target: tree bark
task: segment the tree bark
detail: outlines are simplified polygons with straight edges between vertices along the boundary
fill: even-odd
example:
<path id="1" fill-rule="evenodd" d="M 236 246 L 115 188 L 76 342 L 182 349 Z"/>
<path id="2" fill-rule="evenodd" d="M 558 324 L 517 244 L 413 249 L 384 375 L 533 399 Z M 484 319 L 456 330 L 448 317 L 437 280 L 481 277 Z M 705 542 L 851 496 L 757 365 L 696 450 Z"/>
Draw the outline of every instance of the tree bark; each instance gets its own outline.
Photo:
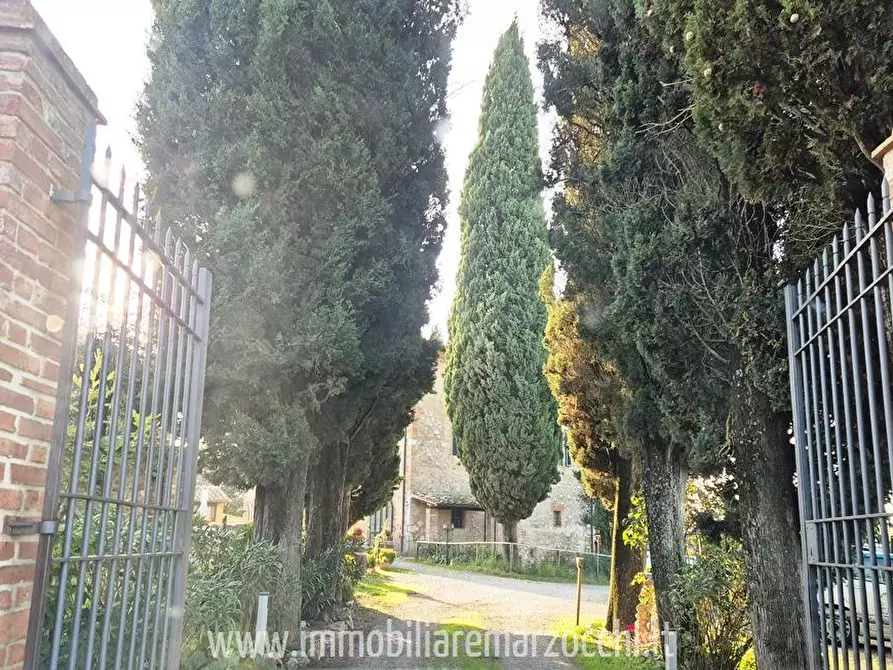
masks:
<path id="1" fill-rule="evenodd" d="M 616 619 L 620 631 L 636 623 L 636 613 L 641 585 L 633 585 L 633 578 L 644 569 L 644 550 L 634 549 L 622 542 L 623 524 L 629 515 L 636 486 L 632 461 L 615 455 L 614 460 L 615 493 L 613 511 L 612 543 L 608 605 L 605 628 L 612 631 Z"/>
<path id="2" fill-rule="evenodd" d="M 662 630 L 665 625 L 671 630 L 678 630 L 680 623 L 680 613 L 675 611 L 671 603 L 671 590 L 684 565 L 684 520 L 683 511 L 687 471 L 682 452 L 661 437 L 655 437 L 643 444 L 644 458 L 643 482 L 648 526 L 648 537 L 659 624 Z"/>
<path id="3" fill-rule="evenodd" d="M 283 515 L 284 509 L 285 487 L 278 486 L 258 485 L 255 490 L 254 523 L 254 538 L 278 544 L 282 536 L 284 520 Z"/>
<path id="4" fill-rule="evenodd" d="M 310 504 L 308 512 L 307 537 L 307 556 L 317 556 L 333 546 L 342 539 L 345 530 L 343 517 L 344 507 L 345 472 L 343 457 L 345 444 L 327 444 L 322 448 L 318 461 L 311 474 L 309 483 L 310 495 Z"/>
<path id="5" fill-rule="evenodd" d="M 508 544 L 503 544 L 504 557 L 509 566 L 515 566 L 517 562 L 517 520 L 500 521 L 503 529 L 503 541 Z"/>
<path id="6" fill-rule="evenodd" d="M 749 384 L 740 372 L 736 377 L 728 426 L 730 443 L 736 460 L 734 473 L 738 486 L 743 544 L 756 658 L 760 670 L 784 670 L 808 667 L 805 628 L 807 618 L 801 595 L 801 554 L 798 506 L 793 479 L 795 471 L 793 450 L 788 433 L 789 419 L 787 415 L 774 412 L 768 398 Z"/>
<path id="7" fill-rule="evenodd" d="M 281 544 L 284 553 L 283 564 L 283 578 L 278 596 L 281 615 L 280 630 L 289 632 L 291 641 L 299 639 L 301 631 L 300 627 L 302 604 L 301 580 L 302 574 L 302 542 L 306 484 L 308 468 L 306 463 L 296 469 L 291 475 L 284 491 L 284 498 L 278 502 L 283 507 Z"/>

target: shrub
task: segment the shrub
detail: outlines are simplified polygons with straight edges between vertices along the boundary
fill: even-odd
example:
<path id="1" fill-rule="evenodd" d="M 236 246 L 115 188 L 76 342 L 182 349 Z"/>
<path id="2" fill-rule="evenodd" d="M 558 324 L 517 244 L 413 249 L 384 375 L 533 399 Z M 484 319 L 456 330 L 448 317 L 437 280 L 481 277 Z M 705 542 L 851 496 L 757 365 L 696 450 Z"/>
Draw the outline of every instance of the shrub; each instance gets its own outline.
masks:
<path id="1" fill-rule="evenodd" d="M 392 549 L 381 549 L 378 554 L 378 564 L 392 564 L 396 557 L 396 551 Z"/>
<path id="2" fill-rule="evenodd" d="M 740 543 L 724 537 L 718 545 L 705 543 L 701 555 L 681 573 L 671 593 L 671 601 L 676 611 L 683 614 L 682 628 L 679 632 L 679 647 L 682 666 L 690 670 L 736 670 L 752 644 L 753 638 L 750 623 L 746 585 Z"/>
<path id="3" fill-rule="evenodd" d="M 367 568 L 374 568 L 376 565 L 376 556 L 373 550 L 367 550 L 366 553 Z"/>
<path id="4" fill-rule="evenodd" d="M 187 667 L 202 668 L 212 661 L 207 658 L 207 631 L 252 630 L 258 594 L 262 592 L 276 592 L 282 569 L 282 554 L 278 547 L 268 542 L 254 539 L 252 526 L 205 526 L 197 515 L 193 521 L 192 539 L 189 557 L 189 572 L 186 584 L 186 601 L 183 636 L 183 665 Z"/>

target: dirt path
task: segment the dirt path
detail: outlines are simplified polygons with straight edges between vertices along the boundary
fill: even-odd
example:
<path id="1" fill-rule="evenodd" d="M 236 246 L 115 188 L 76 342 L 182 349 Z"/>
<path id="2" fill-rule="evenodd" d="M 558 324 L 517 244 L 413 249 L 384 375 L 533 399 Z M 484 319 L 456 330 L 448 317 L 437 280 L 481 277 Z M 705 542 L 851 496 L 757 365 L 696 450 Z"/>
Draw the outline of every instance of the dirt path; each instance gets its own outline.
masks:
<path id="1" fill-rule="evenodd" d="M 484 575 L 398 561 L 395 571 L 374 579 L 374 585 L 359 594 L 355 629 L 364 633 L 365 645 L 376 648 L 378 635 L 391 650 L 403 648 L 406 655 L 386 653 L 374 658 L 353 653 L 312 662 L 314 667 L 337 668 L 401 668 L 498 670 L 525 670 L 574 667 L 555 641 L 555 630 L 573 625 L 576 587 L 572 584 L 536 582 Z M 581 621 L 588 622 L 604 617 L 607 587 L 584 585 Z M 446 657 L 435 658 L 445 647 L 435 645 L 444 639 L 444 630 L 453 637 Z M 473 657 L 468 657 L 466 644 L 471 645 Z M 475 646 L 478 639 L 485 640 L 481 647 Z M 428 646 L 422 641 L 430 634 Z M 453 653 L 457 645 L 461 651 Z"/>

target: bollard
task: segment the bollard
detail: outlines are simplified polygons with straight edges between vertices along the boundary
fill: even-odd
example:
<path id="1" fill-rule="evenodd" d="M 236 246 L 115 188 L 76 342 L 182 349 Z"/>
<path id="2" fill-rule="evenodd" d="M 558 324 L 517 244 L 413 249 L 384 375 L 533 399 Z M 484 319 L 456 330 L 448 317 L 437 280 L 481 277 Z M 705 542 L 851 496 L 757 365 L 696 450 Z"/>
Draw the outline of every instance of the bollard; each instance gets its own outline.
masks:
<path id="1" fill-rule="evenodd" d="M 576 613 L 576 626 L 580 626 L 581 597 L 583 566 L 583 557 L 576 557 L 577 577 Z"/>
<path id="2" fill-rule="evenodd" d="M 269 593 L 261 592 L 258 597 L 255 633 L 255 656 L 259 656 L 265 654 L 267 649 L 266 639 L 267 635 L 267 628 L 269 601 Z"/>
<path id="3" fill-rule="evenodd" d="M 664 640 L 663 641 L 665 661 L 665 666 L 666 670 L 678 670 L 677 632 L 670 630 L 665 622 L 663 633 Z"/>

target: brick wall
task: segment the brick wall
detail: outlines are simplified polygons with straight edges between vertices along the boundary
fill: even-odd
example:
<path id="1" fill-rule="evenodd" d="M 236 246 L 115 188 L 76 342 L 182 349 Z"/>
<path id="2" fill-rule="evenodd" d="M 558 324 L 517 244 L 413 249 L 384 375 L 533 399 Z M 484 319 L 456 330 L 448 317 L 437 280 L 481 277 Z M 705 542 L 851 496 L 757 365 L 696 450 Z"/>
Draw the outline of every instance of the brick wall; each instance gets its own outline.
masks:
<path id="1" fill-rule="evenodd" d="M 76 192 L 84 140 L 89 125 L 100 119 L 94 95 L 28 2 L 21 0 L 0 0 L 0 668 L 18 668 L 23 660 L 38 540 L 38 535 L 12 536 L 5 532 L 8 517 L 41 518 L 66 313 L 77 254 L 75 240 L 81 214 L 78 206 L 53 204 L 49 197 L 52 186 Z"/>

